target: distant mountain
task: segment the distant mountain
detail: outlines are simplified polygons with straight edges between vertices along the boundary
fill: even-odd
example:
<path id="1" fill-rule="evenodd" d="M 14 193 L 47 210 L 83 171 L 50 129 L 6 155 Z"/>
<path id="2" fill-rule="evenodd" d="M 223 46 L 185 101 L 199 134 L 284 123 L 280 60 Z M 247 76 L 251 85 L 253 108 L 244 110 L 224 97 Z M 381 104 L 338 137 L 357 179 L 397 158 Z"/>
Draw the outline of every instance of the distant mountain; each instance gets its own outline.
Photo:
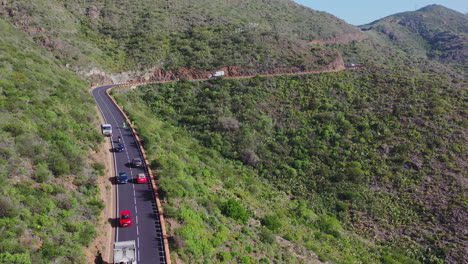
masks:
<path id="1" fill-rule="evenodd" d="M 373 31 L 385 36 L 387 41 L 392 45 L 399 48 L 412 55 L 434 59 L 446 63 L 454 63 L 462 65 L 466 65 L 468 56 L 467 35 L 468 37 L 468 19 L 467 15 L 444 7 L 439 5 L 430 5 L 413 12 L 405 12 L 386 17 L 370 24 L 361 26 L 362 31 Z"/>

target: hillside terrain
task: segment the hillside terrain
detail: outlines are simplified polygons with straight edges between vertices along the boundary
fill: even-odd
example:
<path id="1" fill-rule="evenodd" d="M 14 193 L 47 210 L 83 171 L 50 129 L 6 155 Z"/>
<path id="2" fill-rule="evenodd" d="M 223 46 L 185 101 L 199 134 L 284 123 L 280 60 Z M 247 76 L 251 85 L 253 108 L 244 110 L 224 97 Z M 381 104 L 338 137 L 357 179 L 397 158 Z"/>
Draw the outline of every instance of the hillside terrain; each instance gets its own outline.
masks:
<path id="1" fill-rule="evenodd" d="M 437 60 L 444 63 L 456 64 L 466 67 L 468 55 L 468 19 L 466 14 L 463 14 L 439 5 L 431 5 L 412 12 L 405 12 L 386 17 L 370 24 L 361 26 L 361 30 L 375 32 L 384 37 L 385 41 L 398 48 L 412 55 Z"/>
<path id="2" fill-rule="evenodd" d="M 94 109 L 94 103 L 87 93 L 87 85 L 74 74 L 61 68 L 59 62 L 32 41 L 24 34 L 16 30 L 0 18 L 0 177 L 1 181 L 0 192 L 0 263 L 32 264 L 57 262 L 62 263 L 85 263 L 83 248 L 89 246 L 95 235 L 95 223 L 104 203 L 97 199 L 97 190 L 96 177 L 102 174 L 104 167 L 90 159 L 90 153 L 98 148 L 102 138 L 96 129 L 96 113 L 87 109 Z"/>
<path id="3" fill-rule="evenodd" d="M 28 33 L 39 43 L 52 51 L 64 62 L 81 69 L 86 69 L 92 66 L 109 70 L 139 70 L 151 68 L 178 69 L 183 67 L 210 70 L 222 67 L 237 65 L 243 68 L 266 72 L 281 68 L 318 69 L 325 67 L 340 58 L 336 51 L 324 47 L 316 49 L 310 47 L 309 43 L 313 41 L 326 41 L 348 42 L 362 37 L 361 32 L 356 28 L 328 14 L 304 8 L 288 0 L 279 0 L 267 3 L 259 0 L 249 1 L 224 1 L 218 0 L 192 1 L 140 0 L 137 5 L 131 1 L 89 1 L 13 0 L 4 2 L 0 6 L 3 10 L 2 14 L 20 29 Z"/>
<path id="4" fill-rule="evenodd" d="M 461 263 L 465 260 L 464 245 L 466 210 L 466 119 L 463 115 L 464 82 L 421 73 L 416 70 L 404 69 L 397 70 L 370 69 L 357 71 L 293 77 L 257 78 L 249 80 L 216 80 L 205 82 L 183 82 L 153 85 L 117 96 L 134 121 L 152 160 L 152 167 L 159 172 L 162 195 L 168 202 L 165 207 L 167 217 L 172 219 L 173 248 L 185 262 L 195 259 L 212 263 L 234 259 L 234 263 L 299 263 L 317 253 L 320 260 L 341 263 L 439 263 L 443 258 L 449 263 Z M 235 205 L 235 212 L 226 211 L 231 202 Z M 232 230 L 218 238 L 222 230 Z"/>
<path id="5" fill-rule="evenodd" d="M 86 91 L 87 84 L 134 80 L 179 80 L 173 83 L 149 85 L 135 90 L 116 90 L 114 94 L 135 123 L 151 160 L 151 168 L 158 174 L 174 260 L 181 263 L 466 263 L 467 180 L 466 50 L 467 16 L 437 5 L 395 15 L 358 28 L 328 14 L 305 8 L 288 0 L 208 0 L 197 1 L 179 0 L 99 1 L 83 0 L 2 0 L 0 4 L 0 176 L 3 180 L 0 202 L 0 263 L 87 263 L 81 249 L 89 245 L 96 234 L 94 225 L 104 204 L 97 199 L 96 178 L 104 172 L 104 166 L 90 157 L 103 140 L 96 129 L 94 102 Z M 201 82 L 191 81 L 221 68 L 232 76 L 278 73 L 296 73 L 314 70 L 334 70 L 338 72 L 296 76 L 260 77 L 242 80 L 218 79 Z M 362 68 L 342 71 L 348 63 L 364 64 Z"/>

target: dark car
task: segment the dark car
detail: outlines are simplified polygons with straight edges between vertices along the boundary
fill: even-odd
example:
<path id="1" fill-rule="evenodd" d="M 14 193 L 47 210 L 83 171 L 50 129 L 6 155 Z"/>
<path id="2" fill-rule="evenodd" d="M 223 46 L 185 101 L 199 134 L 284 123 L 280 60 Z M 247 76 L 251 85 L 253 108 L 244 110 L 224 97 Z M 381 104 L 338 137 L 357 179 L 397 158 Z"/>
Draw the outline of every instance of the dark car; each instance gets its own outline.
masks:
<path id="1" fill-rule="evenodd" d="M 118 143 L 120 144 L 117 144 L 115 148 L 114 148 L 116 152 L 121 152 L 125 150 L 125 148 L 123 144 L 122 143 Z"/>
<path id="2" fill-rule="evenodd" d="M 132 161 L 132 166 L 135 167 L 142 167 L 143 165 L 142 159 L 140 158 L 134 158 Z"/>
<path id="3" fill-rule="evenodd" d="M 128 177 L 127 173 L 123 172 L 119 172 L 119 175 L 117 177 L 117 183 L 123 184 L 128 183 Z"/>

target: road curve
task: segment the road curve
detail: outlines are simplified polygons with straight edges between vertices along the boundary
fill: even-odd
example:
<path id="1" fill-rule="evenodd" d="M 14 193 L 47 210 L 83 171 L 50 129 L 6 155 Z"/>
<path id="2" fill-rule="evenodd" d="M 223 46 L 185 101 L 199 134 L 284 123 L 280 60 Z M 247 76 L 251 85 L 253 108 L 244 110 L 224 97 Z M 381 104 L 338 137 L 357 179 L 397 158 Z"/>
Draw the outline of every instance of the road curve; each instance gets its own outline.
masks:
<path id="1" fill-rule="evenodd" d="M 149 180 L 147 184 L 136 184 L 134 181 L 139 173 L 143 172 L 148 175 L 147 164 L 142 168 L 131 168 L 130 163 L 133 158 L 140 157 L 144 162 L 144 158 L 135 137 L 130 128 L 122 128 L 125 118 L 106 92 L 110 88 L 118 86 L 134 86 L 155 83 L 161 83 L 177 81 L 178 80 L 154 80 L 148 81 L 133 82 L 101 86 L 93 89 L 92 93 L 104 118 L 105 122 L 112 125 L 114 137 L 110 139 L 115 141 L 120 135 L 126 148 L 126 152 L 114 153 L 115 172 L 125 172 L 129 175 L 130 183 L 116 186 L 117 206 L 117 214 L 124 210 L 130 210 L 133 215 L 134 224 L 130 227 L 122 228 L 118 226 L 118 214 L 113 221 L 116 229 L 116 241 L 136 240 L 137 250 L 137 264 L 156 263 L 171 263 L 170 258 L 166 258 L 166 252 L 164 248 L 163 227 L 159 214 L 153 188 Z M 340 70 L 302 71 L 304 72 L 267 74 L 259 75 L 263 77 L 285 75 L 298 75 L 340 71 L 345 69 Z M 227 79 L 239 79 L 255 77 L 257 75 L 247 75 L 243 76 L 226 76 Z M 203 81 L 208 79 L 200 78 L 202 79 L 190 79 L 190 81 Z M 111 180 L 112 184 L 116 184 L 116 180 L 114 176 Z M 116 142 L 111 141 L 113 147 Z"/>
<path id="2" fill-rule="evenodd" d="M 116 185 L 116 198 L 117 214 L 124 210 L 129 210 L 133 216 L 133 226 L 122 228 L 118 226 L 118 215 L 116 215 L 112 222 L 116 230 L 115 239 L 117 241 L 135 240 L 137 249 L 137 264 L 153 264 L 166 263 L 161 220 L 159 215 L 153 188 L 148 178 L 148 183 L 140 184 L 136 184 L 136 178 L 139 172 L 148 174 L 146 163 L 144 168 L 131 168 L 130 163 L 133 158 L 139 157 L 144 160 L 138 143 L 130 127 L 124 128 L 125 118 L 111 99 L 106 92 L 106 90 L 118 85 L 107 85 L 93 89 L 92 93 L 106 123 L 111 124 L 113 129 L 112 146 L 115 146 L 117 137 L 121 137 L 126 149 L 124 152 L 113 152 L 115 168 L 115 172 L 126 172 L 129 177 L 129 183 Z M 112 184 L 116 184 L 116 180 L 114 176 L 110 180 Z"/>

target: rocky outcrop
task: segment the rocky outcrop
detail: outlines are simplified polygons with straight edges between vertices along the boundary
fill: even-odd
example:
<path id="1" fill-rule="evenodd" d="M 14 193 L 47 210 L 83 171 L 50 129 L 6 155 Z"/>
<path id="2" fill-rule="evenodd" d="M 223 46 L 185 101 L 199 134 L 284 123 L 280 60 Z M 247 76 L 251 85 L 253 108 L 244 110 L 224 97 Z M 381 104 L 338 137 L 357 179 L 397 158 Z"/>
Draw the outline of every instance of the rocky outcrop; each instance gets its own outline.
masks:
<path id="1" fill-rule="evenodd" d="M 145 71 L 129 71 L 118 73 L 109 73 L 102 70 L 98 68 L 94 68 L 82 69 L 74 67 L 70 65 L 66 66 L 71 69 L 71 70 L 88 79 L 92 84 L 92 86 L 98 85 L 113 84 L 127 82 L 148 81 L 152 78 L 154 73 L 158 69 L 152 68 Z"/>

